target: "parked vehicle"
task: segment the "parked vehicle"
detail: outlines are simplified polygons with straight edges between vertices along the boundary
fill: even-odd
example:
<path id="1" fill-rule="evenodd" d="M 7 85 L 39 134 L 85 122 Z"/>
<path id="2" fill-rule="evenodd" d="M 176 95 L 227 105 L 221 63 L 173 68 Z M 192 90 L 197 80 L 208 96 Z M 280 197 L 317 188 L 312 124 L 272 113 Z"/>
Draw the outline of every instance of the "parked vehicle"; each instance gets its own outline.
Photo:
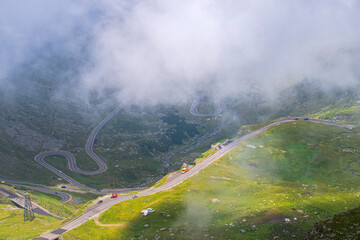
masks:
<path id="1" fill-rule="evenodd" d="M 114 193 L 111 195 L 111 198 L 117 198 L 118 195 Z"/>
<path id="2" fill-rule="evenodd" d="M 133 195 L 132 198 L 134 199 L 139 197 L 137 195 Z"/>
<path id="3" fill-rule="evenodd" d="M 181 172 L 183 174 L 187 172 L 188 172 L 188 168 L 183 168 Z"/>
<path id="4" fill-rule="evenodd" d="M 304 118 L 304 120 L 309 120 L 309 118 Z"/>
<path id="5" fill-rule="evenodd" d="M 294 120 L 299 120 L 299 118 L 294 118 Z"/>
<path id="6" fill-rule="evenodd" d="M 61 186 L 61 188 L 66 189 L 66 186 Z"/>
<path id="7" fill-rule="evenodd" d="M 99 204 L 100 204 L 104 201 L 102 200 L 100 200 L 96 203 Z"/>

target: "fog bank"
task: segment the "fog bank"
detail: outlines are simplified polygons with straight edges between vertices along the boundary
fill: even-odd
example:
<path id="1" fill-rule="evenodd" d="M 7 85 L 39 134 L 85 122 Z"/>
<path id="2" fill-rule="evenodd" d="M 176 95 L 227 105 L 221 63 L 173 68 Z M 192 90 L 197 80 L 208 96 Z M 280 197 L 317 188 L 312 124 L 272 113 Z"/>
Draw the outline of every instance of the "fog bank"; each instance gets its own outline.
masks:
<path id="1" fill-rule="evenodd" d="M 322 82 L 323 87 L 351 87 L 359 82 L 360 42 L 360 32 L 357 28 L 360 21 L 360 2 L 353 0 L 288 1 L 282 0 L 260 1 L 207 0 L 189 1 L 156 0 L 152 1 L 115 1 L 111 0 L 97 1 L 53 1 L 37 0 L 30 3 L 23 1 L 0 3 L 0 62 L 2 66 L 0 73 L 0 86 L 2 90 L 12 85 L 9 76 L 27 61 L 36 61 L 49 45 L 56 54 L 73 55 L 82 60 L 76 85 L 62 86 L 59 91 L 71 89 L 84 99 L 88 99 L 91 94 L 95 92 L 101 96 L 111 91 L 121 100 L 128 97 L 139 104 L 176 103 L 187 100 L 199 91 L 207 91 L 211 94 L 217 94 L 221 97 L 233 95 L 252 89 L 256 86 L 269 94 L 275 93 L 280 89 L 298 82 L 305 78 Z M 34 70 L 43 71 L 40 65 Z"/>

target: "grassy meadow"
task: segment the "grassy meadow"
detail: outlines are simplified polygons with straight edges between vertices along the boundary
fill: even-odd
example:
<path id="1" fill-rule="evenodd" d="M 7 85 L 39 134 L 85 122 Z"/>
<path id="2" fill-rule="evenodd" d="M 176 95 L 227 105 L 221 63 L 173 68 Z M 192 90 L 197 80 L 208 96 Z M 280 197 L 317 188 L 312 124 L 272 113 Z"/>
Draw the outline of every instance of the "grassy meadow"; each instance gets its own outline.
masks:
<path id="1" fill-rule="evenodd" d="M 348 130 L 348 129 L 302 121 L 297 121 L 277 126 L 239 145 L 236 149 L 193 177 L 173 189 L 149 196 L 126 201 L 109 209 L 99 217 L 100 226 L 93 221 L 89 221 L 83 225 L 65 234 L 64 239 L 179 239 L 303 239 L 314 223 L 330 218 L 337 214 L 360 206 L 360 198 L 359 175 L 359 157 L 360 147 L 356 144 L 360 142 L 359 129 Z M 140 211 L 149 207 L 156 210 L 148 216 L 141 216 Z M 345 171 L 349 163 L 351 171 Z M 117 224 L 109 226 L 103 224 Z"/>
<path id="2" fill-rule="evenodd" d="M 41 233 L 55 228 L 61 225 L 62 221 L 57 219 L 36 214 L 35 215 L 35 219 L 31 222 L 23 222 L 23 209 L 20 209 L 14 206 L 6 196 L 0 195 L 0 240 L 8 240 L 31 239 L 37 237 Z"/>
<path id="3" fill-rule="evenodd" d="M 16 240 L 21 239 L 31 239 L 38 236 L 46 231 L 55 229 L 64 223 L 66 219 L 70 219 L 82 213 L 82 212 L 90 202 L 98 196 L 91 194 L 70 193 L 73 195 L 73 200 L 67 203 L 62 203 L 58 200 L 62 199 L 56 195 L 44 193 L 30 189 L 26 191 L 30 196 L 32 202 L 37 204 L 44 208 L 54 215 L 62 218 L 62 220 L 36 214 L 34 220 L 30 222 L 24 222 L 23 219 L 24 210 L 15 206 L 7 197 L 0 195 L 0 240 L 5 240 L 12 239 Z M 11 187 L 3 186 L 10 191 L 16 192 L 23 194 L 25 188 L 23 187 L 19 190 L 15 190 Z M 83 201 L 79 201 L 80 198 Z"/>

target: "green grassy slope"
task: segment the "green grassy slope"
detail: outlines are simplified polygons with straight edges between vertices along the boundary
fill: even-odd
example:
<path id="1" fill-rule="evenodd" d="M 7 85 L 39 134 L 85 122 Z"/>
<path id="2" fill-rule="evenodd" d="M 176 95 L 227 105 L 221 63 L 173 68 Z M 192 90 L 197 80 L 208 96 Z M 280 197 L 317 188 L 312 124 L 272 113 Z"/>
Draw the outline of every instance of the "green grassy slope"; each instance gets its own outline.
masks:
<path id="1" fill-rule="evenodd" d="M 31 239 L 37 237 L 41 233 L 55 228 L 61 225 L 62 221 L 54 218 L 42 216 L 42 215 L 35 214 L 35 219 L 31 222 L 23 222 L 23 209 L 20 209 L 14 206 L 11 201 L 6 197 L 0 194 L 0 240 L 8 240 Z"/>
<path id="2" fill-rule="evenodd" d="M 104 174 L 93 176 L 84 176 L 66 171 L 66 164 L 62 157 L 49 157 L 49 162 L 79 181 L 95 188 L 113 188 L 133 186 L 150 181 L 154 182 L 166 174 L 168 169 L 173 170 L 182 165 L 183 161 L 191 161 L 194 155 L 198 155 L 213 142 L 224 137 L 224 132 L 207 138 L 196 148 L 183 154 L 179 153 L 195 144 L 199 137 L 211 131 L 221 123 L 221 119 L 207 119 L 195 117 L 188 113 L 189 108 L 186 104 L 178 107 L 168 106 L 160 106 L 145 108 L 132 106 L 120 112 L 102 128 L 96 140 L 95 152 L 103 157 L 107 162 L 109 169 Z M 0 123 L 0 175 L 8 178 L 52 185 L 60 183 L 51 172 L 37 164 L 33 159 L 36 154 L 47 149 L 58 148 L 74 153 L 80 168 L 89 170 L 98 168 L 95 162 L 88 157 L 84 150 L 85 142 L 93 127 L 114 108 L 116 104 L 101 106 L 101 104 L 85 108 L 81 103 L 74 103 L 75 99 L 63 100 L 53 100 L 49 94 L 54 91 L 38 87 L 34 93 L 17 96 L 14 102 L 9 103 L 5 100 L 0 103 L 1 116 Z M 172 154 L 176 155 L 169 160 L 168 168 L 164 163 L 165 159 Z M 231 132 L 239 126 L 233 124 L 226 130 Z M 45 101 L 41 101 L 42 97 Z"/>
<path id="3" fill-rule="evenodd" d="M 302 239 L 314 223 L 359 206 L 360 200 L 357 196 L 360 192 L 359 184 L 360 177 L 354 174 L 359 174 L 359 129 L 350 130 L 303 121 L 297 121 L 276 126 L 242 144 L 230 153 L 193 177 L 173 189 L 153 195 L 124 202 L 111 208 L 101 215 L 99 221 L 103 224 L 121 224 L 115 227 L 97 226 L 93 220 L 65 234 L 64 239 L 182 239 Z M 154 208 L 155 212 L 146 217 L 141 216 L 140 211 L 148 207 Z M 347 169 L 349 162 L 354 175 Z M 285 218 L 289 219 L 291 223 L 285 223 Z"/>
<path id="4" fill-rule="evenodd" d="M 180 106 L 159 105 L 152 107 L 131 106 L 114 117 L 100 132 L 97 139 L 95 152 L 105 159 L 109 167 L 107 172 L 94 176 L 83 176 L 66 170 L 66 165 L 61 157 L 49 158 L 48 161 L 80 182 L 95 188 L 118 188 L 152 184 L 168 172 L 176 170 L 185 162 L 190 163 L 202 152 L 206 151 L 212 143 L 224 138 L 232 137 L 241 125 L 263 122 L 283 116 L 292 115 L 308 115 L 321 111 L 314 117 L 344 119 L 353 122 L 360 118 L 347 118 L 350 113 L 356 116 L 358 96 L 355 91 L 325 91 L 313 82 L 304 81 L 299 84 L 280 93 L 278 99 L 274 100 L 270 97 L 262 94 L 256 97 L 249 93 L 239 96 L 235 99 L 225 99 L 221 101 L 223 109 L 221 118 L 212 117 L 206 118 L 192 116 L 189 112 L 192 99 Z M 47 149 L 59 148 L 74 153 L 81 169 L 97 169 L 96 164 L 87 155 L 84 150 L 85 142 L 93 127 L 118 105 L 113 100 L 111 91 L 104 100 L 94 95 L 90 100 L 90 105 L 85 104 L 69 91 L 58 93 L 62 80 L 47 81 L 49 76 L 60 76 L 56 71 L 56 66 L 50 66 L 49 75 L 43 76 L 41 72 L 31 73 L 25 71 L 18 76 L 14 76 L 14 80 L 27 79 L 26 89 L 19 89 L 11 99 L 0 94 L 0 159 L 0 175 L 8 178 L 52 185 L 63 183 L 57 180 L 51 172 L 37 164 L 33 159 L 36 154 Z M 213 112 L 213 98 L 203 97 L 198 108 L 200 112 Z M 214 129 L 230 119 L 234 112 L 239 118 L 215 134 L 211 135 Z M 194 146 L 200 137 L 207 135 L 197 147 L 188 151 L 183 151 Z"/>
<path id="5" fill-rule="evenodd" d="M 224 131 L 231 131 L 236 134 L 237 124 L 229 124 L 217 133 L 204 138 L 202 142 L 193 149 L 185 152 L 183 151 L 195 145 L 199 137 L 213 131 L 214 128 L 221 123 L 222 119 L 213 119 L 209 120 L 193 116 L 188 113 L 189 107 L 184 105 L 177 109 L 165 107 L 160 109 L 138 109 L 133 106 L 117 115 L 106 124 L 99 134 L 96 143 L 95 152 L 103 157 L 106 161 L 109 169 L 104 173 L 92 176 L 85 176 L 74 173 L 67 169 L 67 164 L 63 157 L 57 156 L 46 157 L 46 161 L 60 170 L 82 183 L 97 188 L 116 188 L 130 186 L 134 186 L 146 183 L 150 184 L 155 182 L 167 173 L 168 169 L 172 171 L 179 168 L 185 162 L 192 163 L 193 159 L 210 146 L 212 142 L 224 138 L 228 133 Z M 81 169 L 96 169 L 94 161 L 90 159 L 82 149 L 73 152 L 76 158 Z M 169 161 L 169 167 L 165 167 L 164 160 L 174 154 L 174 155 Z"/>
<path id="6" fill-rule="evenodd" d="M 360 207 L 357 208 L 337 215 L 335 215 L 332 219 L 328 219 L 323 221 L 314 223 L 314 227 L 307 235 L 305 239 L 308 240 L 318 240 L 335 239 L 333 238 L 340 239 L 353 239 L 355 240 L 360 238 L 360 225 L 359 221 L 360 217 Z"/>
<path id="7" fill-rule="evenodd" d="M 339 121 L 350 124 L 359 124 L 360 120 L 360 103 L 359 98 L 355 95 L 351 95 L 347 98 L 341 99 L 339 99 L 335 104 L 327 106 L 323 108 L 318 112 L 310 115 L 310 117 L 322 119 L 332 120 L 335 121 Z"/>
<path id="8" fill-rule="evenodd" d="M 60 202 L 60 197 L 55 195 L 51 194 L 44 193 L 33 190 L 26 191 L 30 194 L 31 200 L 44 208 L 53 214 L 61 217 L 65 219 L 80 213 L 86 204 L 87 205 L 92 200 L 97 198 L 98 196 L 91 194 L 87 194 L 71 193 L 74 199 L 69 202 L 65 203 Z"/>
<path id="9" fill-rule="evenodd" d="M 23 210 L 21 209 L 15 208 L 11 205 L 7 204 L 0 204 L 0 225 L 1 229 L 0 234 L 0 239 L 8 240 L 31 239 L 37 237 L 41 233 L 55 228 L 61 226 L 61 221 L 55 219 L 50 217 L 46 217 L 41 215 L 36 215 L 35 219 L 31 222 L 23 222 Z"/>
<path id="10" fill-rule="evenodd" d="M 49 211 L 51 213 L 64 219 L 61 220 L 36 214 L 35 215 L 35 219 L 31 222 L 23 222 L 23 214 L 24 210 L 15 206 L 7 197 L 0 195 L 0 239 L 12 239 L 16 240 L 25 239 L 31 239 L 49 230 L 57 228 L 67 220 L 74 218 L 81 213 L 90 201 L 98 197 L 92 194 L 87 194 L 71 193 L 73 196 L 73 200 L 66 203 L 60 203 L 60 197 L 52 194 L 48 194 L 32 190 L 27 190 L 22 187 L 21 190 L 16 190 L 10 187 L 2 186 L 10 190 L 8 191 L 17 192 L 23 195 L 24 189 L 29 194 L 32 202 L 37 204 Z"/>

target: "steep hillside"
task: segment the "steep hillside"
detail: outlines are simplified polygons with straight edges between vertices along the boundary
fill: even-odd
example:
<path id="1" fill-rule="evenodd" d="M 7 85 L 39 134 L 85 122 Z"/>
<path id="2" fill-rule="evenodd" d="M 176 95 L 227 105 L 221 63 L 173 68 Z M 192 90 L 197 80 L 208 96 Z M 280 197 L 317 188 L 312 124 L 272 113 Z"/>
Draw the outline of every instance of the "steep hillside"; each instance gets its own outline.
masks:
<path id="1" fill-rule="evenodd" d="M 279 125 L 272 128 L 240 145 L 226 156 L 218 160 L 212 165 L 173 189 L 156 194 L 123 202 L 109 209 L 94 221 L 90 221 L 64 235 L 64 239 L 132 239 L 286 239 L 303 239 L 314 223 L 359 206 L 360 150 L 360 128 L 348 129 L 303 121 L 297 121 Z M 140 211 L 149 207 L 156 211 L 145 217 L 140 215 Z"/>
<path id="2" fill-rule="evenodd" d="M 51 185 L 65 182 L 59 180 L 52 173 L 35 162 L 33 157 L 42 151 L 59 149 L 71 152 L 75 154 L 79 167 L 86 170 L 98 168 L 95 162 L 88 157 L 84 149 L 86 141 L 93 128 L 119 104 L 111 90 L 105 96 L 90 95 L 88 101 L 78 92 L 79 76 L 79 69 L 83 63 L 77 59 L 54 56 L 49 53 L 23 65 L 21 69 L 9 75 L 8 82 L 13 83 L 5 89 L 0 89 L 0 177 Z M 104 174 L 88 177 L 73 173 L 67 170 L 66 163 L 61 157 L 50 157 L 45 160 L 79 181 L 95 188 L 108 188 L 144 185 L 155 181 L 163 176 L 170 170 L 178 169 L 184 161 L 190 161 L 208 147 L 211 143 L 226 136 L 240 126 L 238 121 L 224 125 L 232 116 L 220 118 L 212 117 L 208 118 L 194 117 L 188 112 L 193 99 L 189 99 L 188 103 L 179 106 L 163 105 L 148 107 L 141 107 L 129 104 L 127 108 L 121 111 L 102 128 L 96 140 L 95 152 L 105 159 L 109 168 Z M 200 110 L 211 110 L 214 102 L 210 99 L 200 104 Z M 228 112 L 225 108 L 224 115 Z"/>
<path id="3" fill-rule="evenodd" d="M 94 188 L 115 188 L 150 185 L 169 172 L 176 170 L 185 162 L 190 164 L 202 152 L 206 151 L 212 143 L 224 138 L 233 137 L 240 126 L 267 121 L 289 115 L 307 115 L 318 118 L 327 118 L 331 115 L 333 119 L 340 116 L 350 116 L 349 112 L 353 113 L 351 122 L 357 121 L 356 114 L 358 99 L 356 91 L 342 90 L 326 92 L 313 82 L 305 81 L 283 92 L 275 100 L 255 93 L 221 100 L 222 109 L 221 116 L 199 117 L 191 115 L 189 111 L 192 99 L 179 106 L 161 105 L 150 107 L 140 107 L 131 104 L 112 118 L 101 130 L 96 140 L 95 152 L 106 160 L 108 170 L 101 175 L 85 176 L 69 171 L 64 157 L 54 156 L 44 159 L 49 163 L 78 181 Z M 0 161 L 0 175 L 5 178 L 20 180 L 51 185 L 65 183 L 33 160 L 34 156 L 43 151 L 58 149 L 74 153 L 80 169 L 93 170 L 97 168 L 96 163 L 88 157 L 84 149 L 85 143 L 92 129 L 119 104 L 114 99 L 110 90 L 107 99 L 101 98 L 96 95 L 90 97 L 88 104 L 76 96 L 76 70 L 69 71 L 69 66 L 61 64 L 71 62 L 78 64 L 74 59 L 61 59 L 57 62 L 41 63 L 48 68 L 45 72 L 34 70 L 33 66 L 25 66 L 23 71 L 13 75 L 13 81 L 18 82 L 16 89 L 9 90 L 10 95 L 0 92 Z M 203 97 L 198 107 L 199 112 L 211 113 L 214 109 L 214 101 L 212 97 Z M 63 89 L 62 80 L 68 85 L 73 83 L 74 89 Z M 49 77 L 56 74 L 55 80 Z M 70 78 L 71 73 L 75 79 Z"/>
<path id="4" fill-rule="evenodd" d="M 360 207 L 348 211 L 337 215 L 332 218 L 319 222 L 314 223 L 314 227 L 306 236 L 305 240 L 316 240 L 337 239 L 344 239 L 355 240 L 360 238 L 360 225 L 359 221 L 360 217 Z"/>
<path id="5" fill-rule="evenodd" d="M 24 222 L 24 210 L 15 205 L 9 198 L 1 194 L 0 195 L 0 239 L 14 240 L 25 239 L 32 239 L 44 232 L 61 226 L 66 220 L 72 219 L 81 214 L 86 206 L 90 204 L 92 200 L 97 198 L 98 196 L 91 194 L 71 193 L 72 198 L 65 203 L 61 202 L 59 195 L 40 192 L 35 190 L 29 189 L 23 186 L 16 189 L 3 185 L 1 185 L 1 189 L 5 188 L 9 191 L 23 195 L 25 190 L 29 196 L 32 202 L 44 208 L 51 214 L 58 217 L 56 218 L 35 213 L 35 219 L 32 221 L 28 221 Z M 54 191 L 61 192 L 58 188 Z"/>
<path id="6" fill-rule="evenodd" d="M 190 104 L 186 104 L 179 106 L 170 106 L 140 107 L 129 104 L 127 108 L 121 111 L 102 128 L 96 140 L 95 152 L 100 155 L 107 161 L 108 171 L 100 175 L 92 176 L 83 176 L 72 172 L 67 169 L 66 162 L 62 157 L 49 157 L 45 160 L 72 177 L 83 183 L 96 188 L 110 188 L 143 185 L 156 181 L 169 171 L 179 168 L 183 162 L 190 161 L 207 148 L 213 142 L 225 137 L 239 127 L 239 122 L 228 122 L 232 115 L 221 118 L 212 117 L 206 118 L 192 116 L 189 112 Z M 85 170 L 96 169 L 98 165 L 86 155 L 84 148 L 87 139 L 94 126 L 117 106 L 116 101 L 100 100 L 99 104 L 87 105 L 79 100 L 74 99 L 54 98 L 50 96 L 57 91 L 42 86 L 34 88 L 31 93 L 20 92 L 18 96 L 12 96 L 11 101 L 1 101 L 0 106 L 1 113 L 0 120 L 0 175 L 6 178 L 46 184 L 53 184 L 62 183 L 52 173 L 35 162 L 33 157 L 42 151 L 58 149 L 74 153 L 80 168 Z M 45 95 L 48 101 L 39 100 Z"/>

